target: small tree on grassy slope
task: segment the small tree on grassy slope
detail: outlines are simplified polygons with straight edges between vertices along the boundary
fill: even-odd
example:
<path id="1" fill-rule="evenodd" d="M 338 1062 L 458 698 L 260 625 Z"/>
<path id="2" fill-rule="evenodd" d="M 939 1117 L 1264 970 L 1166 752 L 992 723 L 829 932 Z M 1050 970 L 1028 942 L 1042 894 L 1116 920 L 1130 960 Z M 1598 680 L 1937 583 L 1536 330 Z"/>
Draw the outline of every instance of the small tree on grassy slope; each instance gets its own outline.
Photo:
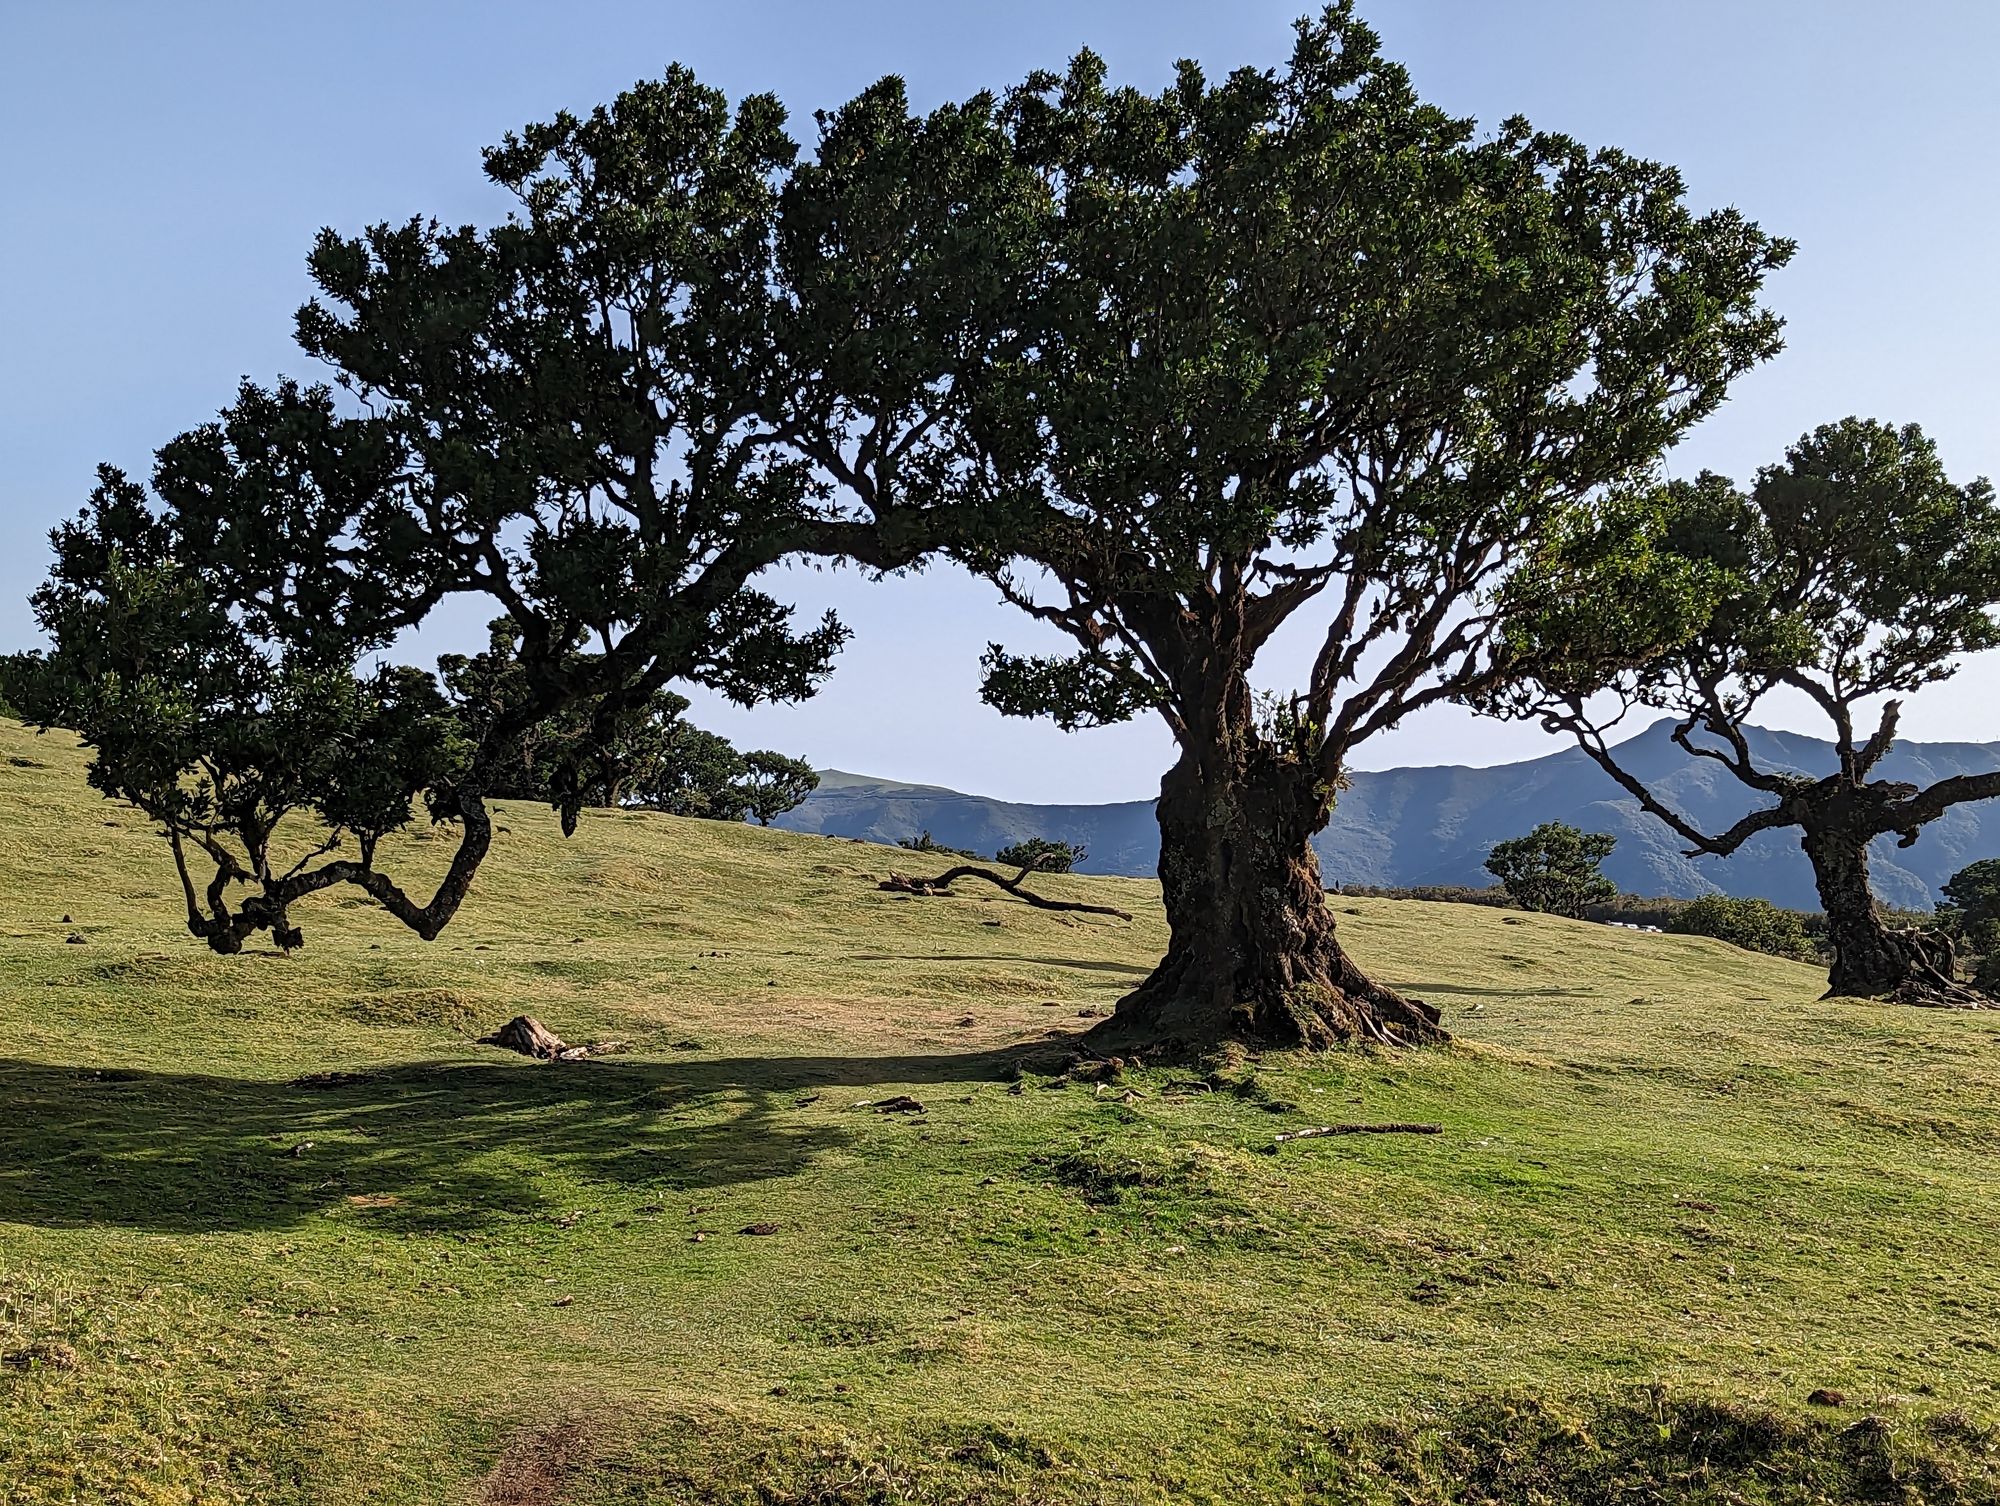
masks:
<path id="1" fill-rule="evenodd" d="M 1664 929 L 1671 933 L 1706 936 L 1742 948 L 1798 961 L 1811 961 L 1816 955 L 1802 915 L 1779 907 L 1762 898 L 1739 898 L 1712 893 L 1690 901 L 1670 916 Z"/>
<path id="2" fill-rule="evenodd" d="M 735 821 L 754 815 L 763 824 L 797 805 L 817 786 L 818 776 L 804 763 L 764 749 L 740 754 L 726 739 L 686 722 L 689 699 L 673 691 L 659 691 L 614 723 L 608 739 L 595 733 L 589 707 L 566 707 L 503 741 L 492 737 L 492 721 L 528 693 L 518 655 L 519 635 L 507 618 L 490 624 L 491 646 L 482 655 L 440 655 L 439 670 L 469 741 L 485 748 L 483 783 L 489 796 L 544 801 L 558 807 L 642 807 L 679 815 Z"/>
<path id="3" fill-rule="evenodd" d="M 796 152 L 775 99 L 758 95 L 736 108 L 677 68 L 590 114 L 529 127 L 486 155 L 487 176 L 517 198 L 515 217 L 486 231 L 418 221 L 320 237 L 309 264 L 321 296 L 299 313 L 299 340 L 367 410 L 345 417 L 326 391 L 246 386 L 222 419 L 162 449 L 151 498 L 115 474 L 60 552 L 45 618 L 55 647 L 7 674 L 27 713 L 71 725 L 99 750 L 101 785 L 162 810 L 196 801 L 178 836 L 216 861 L 210 912 L 189 922 L 225 950 L 259 927 L 296 940 L 279 898 L 226 910 L 231 885 L 358 883 L 429 937 L 450 917 L 486 850 L 481 758 L 561 712 L 581 726 L 551 778 L 567 829 L 619 738 L 673 680 L 693 679 L 744 703 L 812 694 L 847 632 L 831 618 L 803 631 L 753 580 L 778 560 L 801 555 L 898 568 L 928 547 L 932 488 L 912 500 L 903 480 L 952 429 L 958 399 L 922 343 L 888 361 L 850 314 L 781 287 L 776 260 L 780 198 Z M 354 746 L 427 741 L 437 689 L 427 680 L 398 680 L 371 699 L 354 667 L 453 594 L 494 599 L 515 631 L 508 696 L 485 716 L 480 744 L 463 755 L 410 749 L 360 783 L 310 760 L 294 718 L 302 704 Z M 436 817 L 461 821 L 465 834 L 446 885 L 427 907 L 400 900 L 368 859 L 384 823 L 420 788 Z M 206 848 L 208 804 L 219 805 L 254 845 L 282 811 L 314 812 L 366 841 L 363 857 L 296 873 Z M 948 221 L 956 193 L 986 191 L 978 178 L 908 190 L 929 222 Z M 866 400 L 816 402 L 812 383 L 850 368 L 875 373 Z M 942 320 L 946 303 L 925 271 L 905 290 Z M 360 788 L 378 800 L 341 825 Z"/>
<path id="4" fill-rule="evenodd" d="M 49 652 L 17 655 L 6 664 L 7 682 L 30 720 L 78 730 L 94 750 L 88 777 L 104 794 L 131 803 L 160 825 L 169 842 L 184 894 L 189 929 L 220 953 L 235 953 L 260 930 L 288 951 L 302 942 L 290 908 L 309 894 L 340 883 L 356 886 L 425 938 L 434 937 L 461 904 L 490 840 L 490 823 L 473 778 L 472 752 L 434 679 L 420 670 L 391 668 L 357 672 L 356 657 L 371 642 L 326 634 L 307 644 L 273 633 L 269 623 L 232 609 L 202 538 L 182 531 L 180 515 L 155 509 L 141 488 L 107 467 L 80 518 L 55 530 L 55 568 L 33 599 L 38 621 L 55 645 Z M 460 840 L 447 872 L 429 902 L 415 902 L 376 864 L 382 839 L 410 824 L 422 802 L 433 822 L 457 826 Z"/>
<path id="5" fill-rule="evenodd" d="M 1759 832 L 1794 829 L 1813 867 L 1832 957 L 1829 994 L 1969 1004 L 1978 998 L 1953 981 L 1949 942 L 1939 933 L 1887 927 L 1868 884 L 1868 843 L 1887 834 L 1910 846 L 1925 825 L 1958 804 L 2000 795 L 2000 773 L 1949 777 L 1925 787 L 1871 777 L 1895 738 L 1902 697 L 1951 676 L 1960 657 L 2000 643 L 2000 507 L 1985 480 L 1954 484 L 1922 431 L 1850 418 L 1808 433 L 1744 493 L 1714 474 L 1633 494 L 1563 540 L 1514 583 L 1512 648 L 1539 670 L 1492 705 L 1567 732 L 1644 807 L 1688 841 L 1691 854 L 1729 854 Z M 1664 708 L 1677 718 L 1673 739 L 1690 754 L 1717 764 L 1758 796 L 1758 806 L 1724 832 L 1703 832 L 1623 767 L 1608 732 L 1637 706 Z M 1759 710 L 1779 690 L 1802 693 L 1829 721 L 1838 767 L 1822 777 L 1758 761 L 1746 734 Z"/>
<path id="6" fill-rule="evenodd" d="M 1616 898 L 1617 886 L 1600 872 L 1600 864 L 1615 849 L 1616 837 L 1605 833 L 1587 833 L 1563 822 L 1542 823 L 1527 835 L 1496 844 L 1483 865 L 1502 883 L 1511 898 L 1522 908 L 1579 919 L 1589 905 Z"/>
<path id="7" fill-rule="evenodd" d="M 819 776 L 809 763 L 768 750 L 754 750 L 742 755 L 742 772 L 734 783 L 744 803 L 745 815 L 768 827 L 772 820 L 799 805 L 819 786 Z"/>
<path id="8" fill-rule="evenodd" d="M 1950 915 L 1939 917 L 1976 958 L 1971 975 L 1975 986 L 1988 995 L 2000 999 L 2000 859 L 1981 859 L 1954 873 L 1939 889 Z"/>
<path id="9" fill-rule="evenodd" d="M 1156 713 L 1180 746 L 1159 798 L 1160 873 L 1172 935 L 1166 959 L 1096 1034 L 1103 1045 L 1202 1044 L 1233 1034 L 1290 1042 L 1435 1039 L 1438 1013 L 1371 980 L 1339 946 L 1312 850 L 1354 749 L 1418 709 L 1491 682 L 1498 622 L 1484 603 L 1555 517 L 1648 465 L 1778 343 L 1778 322 L 1757 304 L 1760 282 L 1790 251 L 1734 212 L 1690 213 L 1673 170 L 1507 122 L 1490 137 L 1422 102 L 1345 3 L 1302 25 L 1288 66 L 1209 80 L 1191 63 L 1161 95 L 1111 88 L 1090 53 L 1010 94 L 965 154 L 1016 190 L 994 221 L 973 287 L 1021 337 L 1005 360 L 958 361 L 971 415 L 939 480 L 992 524 L 955 551 L 1027 613 L 1075 642 L 1068 658 L 989 653 L 984 694 L 1000 710 L 1082 728 Z M 901 268 L 976 242 L 912 219 L 900 254 L 858 253 L 831 230 L 810 246 L 853 289 L 894 288 Z M 888 152 L 814 184 L 829 225 L 886 223 L 904 194 L 900 158 Z M 1320 646 L 1301 691 L 1261 712 L 1250 681 L 1260 651 L 1311 612 Z M 932 327 L 920 305 L 907 316 L 913 341 Z M 879 131 L 913 139 L 928 122 Z"/>
<path id="10" fill-rule="evenodd" d="M 1035 836 L 1001 848 L 995 853 L 995 861 L 1004 866 L 1016 866 L 1047 874 L 1066 874 L 1072 872 L 1077 864 L 1087 858 L 1087 848 L 1061 840 Z"/>

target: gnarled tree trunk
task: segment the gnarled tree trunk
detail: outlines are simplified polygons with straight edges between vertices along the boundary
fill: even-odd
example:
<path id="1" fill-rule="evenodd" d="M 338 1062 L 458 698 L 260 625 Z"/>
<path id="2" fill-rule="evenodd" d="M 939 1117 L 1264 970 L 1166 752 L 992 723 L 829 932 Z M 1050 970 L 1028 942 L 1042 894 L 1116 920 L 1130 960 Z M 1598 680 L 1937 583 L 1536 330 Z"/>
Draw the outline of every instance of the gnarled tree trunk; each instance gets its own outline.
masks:
<path id="1" fill-rule="evenodd" d="M 1810 860 L 1826 921 L 1827 939 L 1832 954 L 1827 997 L 1890 998 L 1912 1003 L 1976 1005 L 1982 997 L 1954 981 L 1951 942 L 1939 933 L 1910 929 L 1892 929 L 1883 923 L 1870 886 L 1866 842 L 1843 825 L 1807 821 L 1800 844 Z"/>
<path id="2" fill-rule="evenodd" d="M 1410 1045 L 1446 1039 L 1436 1010 L 1370 980 L 1341 949 L 1310 840 L 1331 815 L 1330 796 L 1312 769 L 1247 737 L 1185 753 L 1163 781 L 1158 809 L 1161 837 L 1159 871 L 1172 938 L 1165 959 L 1090 1037 L 1100 1049 L 1198 1050 L 1230 1038 L 1317 1047 L 1355 1040 Z"/>

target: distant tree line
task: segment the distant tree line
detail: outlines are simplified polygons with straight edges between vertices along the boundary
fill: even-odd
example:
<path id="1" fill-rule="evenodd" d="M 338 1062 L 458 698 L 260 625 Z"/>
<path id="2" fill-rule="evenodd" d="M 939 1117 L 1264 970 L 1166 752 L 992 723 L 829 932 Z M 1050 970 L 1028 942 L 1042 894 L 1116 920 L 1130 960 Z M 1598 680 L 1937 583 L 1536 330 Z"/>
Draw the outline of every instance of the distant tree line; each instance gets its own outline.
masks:
<path id="1" fill-rule="evenodd" d="M 1743 948 L 1800 961 L 1824 961 L 1833 954 L 1827 919 L 1824 912 L 1792 910 L 1762 898 L 1712 894 L 1688 898 L 1598 892 L 1569 911 L 1533 901 L 1543 896 L 1532 880 L 1524 891 L 1501 884 L 1483 888 L 1464 885 L 1385 886 L 1341 884 L 1340 895 L 1544 910 L 1594 922 L 1656 927 L 1670 933 L 1713 937 Z M 2000 999 L 2000 859 L 1984 859 L 1958 871 L 1940 889 L 1943 901 L 1932 915 L 1879 907 L 1883 923 L 1900 928 L 1935 927 L 1956 946 L 1957 980 Z"/>
<path id="2" fill-rule="evenodd" d="M 799 804 L 818 787 L 818 775 L 806 762 L 765 750 L 740 752 L 725 739 L 683 720 L 691 702 L 675 692 L 662 690 L 625 712 L 600 735 L 576 708 L 567 708 L 510 735 L 492 737 L 484 755 L 485 790 L 490 797 L 542 801 L 560 808 L 644 808 L 676 815 L 731 821 L 754 819 L 763 826 Z M 469 744 L 487 744 L 489 727 L 520 692 L 513 682 L 521 673 L 515 629 L 504 617 L 492 625 L 489 651 L 476 656 L 440 655 L 439 675 Z"/>

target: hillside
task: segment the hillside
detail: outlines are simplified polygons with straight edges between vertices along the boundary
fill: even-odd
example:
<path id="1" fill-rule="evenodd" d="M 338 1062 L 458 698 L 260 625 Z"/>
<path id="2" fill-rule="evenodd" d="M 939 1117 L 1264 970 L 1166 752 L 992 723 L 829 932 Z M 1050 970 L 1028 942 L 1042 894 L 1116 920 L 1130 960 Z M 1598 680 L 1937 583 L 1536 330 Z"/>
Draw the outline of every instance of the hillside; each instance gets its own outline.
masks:
<path id="1" fill-rule="evenodd" d="M 1482 863 L 1493 845 L 1551 819 L 1617 835 L 1620 844 L 1604 869 L 1628 894 L 1688 896 L 1718 890 L 1808 910 L 1819 908 L 1809 866 L 1791 835 L 1762 833 L 1727 860 L 1687 858 L 1682 841 L 1645 811 L 1580 751 L 1570 749 L 1535 760 L 1483 768 L 1447 766 L 1355 773 L 1318 845 L 1328 885 L 1398 886 L 1491 883 Z M 1089 845 L 1088 873 L 1151 875 L 1157 860 L 1157 834 L 1150 800 L 1101 805 L 1032 805 L 997 801 L 932 786 L 904 785 L 831 770 L 817 793 L 778 824 L 794 829 L 891 843 L 929 829 L 939 842 L 987 853 L 1026 836 L 1045 835 Z M 1879 897 L 1900 909 L 1931 909 L 1939 885 L 1970 860 L 2000 854 L 2000 802 L 1955 807 L 1906 850 L 1884 837 L 1871 850 Z M 1724 830 L 1750 808 L 1750 793 L 1713 762 L 1692 757 L 1671 742 L 1666 721 L 1638 734 L 1623 750 L 1627 761 L 1671 806 L 1708 831 Z M 1880 765 L 1878 778 L 1919 782 L 2000 767 L 2000 744 L 1898 743 Z M 1794 734 L 1751 729 L 1751 745 L 1762 767 L 1821 775 L 1836 767 L 1831 744 Z"/>
<path id="2" fill-rule="evenodd" d="M 1150 1069 L 1102 1091 L 1061 1076 L 1061 1047 L 1154 961 L 1164 933 L 1152 884 L 1101 876 L 1050 882 L 1134 910 L 1133 925 L 1043 913 L 986 893 L 929 901 L 879 892 L 871 879 L 908 855 L 822 837 L 597 811 L 565 842 L 547 811 L 504 805 L 494 857 L 453 929 L 429 947 L 363 905 L 331 895 L 300 909 L 305 952 L 213 958 L 182 931 L 167 854 L 139 820 L 88 792 L 72 745 L 0 726 L 0 1496 L 12 1506 L 88 1503 L 935 1503 L 2000 1501 L 2000 1017 L 1817 1002 L 1817 972 L 1719 944 L 1468 907 L 1341 899 L 1343 932 L 1370 968 L 1444 1006 L 1454 1049 L 1224 1061 L 1211 1081 Z M 631 1053 L 562 1067 L 527 1063 L 470 1039 L 524 1009 L 573 1038 L 622 1037 Z M 1436 1123 L 1441 1133 L 1274 1142 L 1277 1132 L 1347 1121 Z M 395 861 L 439 869 L 443 843 L 408 842 Z M 878 1113 L 893 1094 L 918 1096 L 925 1113 Z"/>

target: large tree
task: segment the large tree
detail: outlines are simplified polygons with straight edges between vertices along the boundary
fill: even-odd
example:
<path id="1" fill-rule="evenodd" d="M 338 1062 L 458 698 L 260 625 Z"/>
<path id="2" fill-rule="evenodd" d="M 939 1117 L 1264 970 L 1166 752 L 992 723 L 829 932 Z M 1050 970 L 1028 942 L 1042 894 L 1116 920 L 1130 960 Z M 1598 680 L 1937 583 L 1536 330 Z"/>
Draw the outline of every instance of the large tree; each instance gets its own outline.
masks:
<path id="1" fill-rule="evenodd" d="M 1850 418 L 1807 433 L 1745 491 L 1716 474 L 1632 491 L 1545 548 L 1537 564 L 1513 581 L 1509 646 L 1537 671 L 1494 700 L 1494 707 L 1568 733 L 1646 809 L 1688 842 L 1690 854 L 1728 855 L 1758 833 L 1793 829 L 1812 864 L 1832 955 L 1829 994 L 1939 1003 L 1979 1002 L 1953 980 L 1950 944 L 1940 933 L 1887 926 L 1869 889 L 1868 844 L 1893 834 L 1904 847 L 1954 805 L 2000 795 L 2000 773 L 1952 776 L 1924 786 L 1874 777 L 1895 738 L 1903 697 L 1951 676 L 1963 656 L 2000 644 L 2000 507 L 1988 482 L 1953 483 L 1922 430 Z M 1755 807 L 1723 832 L 1702 831 L 1625 767 L 1611 736 L 1636 708 L 1664 709 L 1676 717 L 1672 737 L 1686 752 L 1716 765 L 1751 791 Z M 1819 774 L 1758 759 L 1748 732 L 1776 696 L 1788 693 L 1815 709 L 1828 723 L 1837 767 Z"/>
<path id="2" fill-rule="evenodd" d="M 1422 102 L 1345 2 L 1302 24 L 1288 65 L 1210 80 L 1192 63 L 1159 95 L 1110 86 L 1093 54 L 951 118 L 979 118 L 976 154 L 1010 193 L 988 240 L 973 327 L 1010 330 L 1000 359 L 957 363 L 969 412 L 940 483 L 992 525 L 954 551 L 1020 608 L 1075 641 L 1068 657 L 989 654 L 984 693 L 1002 711 L 1080 727 L 1158 714 L 1180 747 L 1159 799 L 1161 881 L 1172 931 L 1166 959 L 1099 1032 L 1105 1042 L 1201 1044 L 1232 1034 L 1303 1043 L 1436 1038 L 1438 1012 L 1372 981 L 1339 946 L 1312 850 L 1355 748 L 1417 710 L 1488 683 L 1497 668 L 1491 594 L 1552 517 L 1643 468 L 1720 401 L 1731 379 L 1778 348 L 1778 322 L 1757 304 L 1760 282 L 1790 251 L 1735 212 L 1691 213 L 1672 169 L 1507 122 L 1491 135 Z M 814 182 L 828 224 L 886 224 L 904 201 L 902 157 L 889 151 Z M 911 219 L 899 253 L 857 255 L 837 233 L 809 243 L 814 257 L 876 307 L 898 268 L 968 241 Z M 1287 625 L 1320 641 L 1296 693 L 1260 700 L 1252 688 L 1258 657 Z M 877 95 L 876 137 L 905 144 L 925 139 L 932 122 L 892 122 Z M 937 326 L 916 309 L 910 339 Z"/>
<path id="3" fill-rule="evenodd" d="M 309 263 L 319 293 L 298 316 L 299 344 L 333 371 L 330 389 L 245 386 L 232 409 L 160 451 L 153 498 L 119 498 L 123 511 L 171 534 L 166 554 L 205 614 L 153 613 L 132 645 L 170 702 L 157 715 L 220 729 L 219 706 L 256 711 L 271 758 L 285 749 L 271 719 L 291 684 L 210 685 L 219 661 L 286 677 L 293 658 L 346 672 L 454 595 L 490 595 L 511 623 L 504 704 L 489 704 L 449 781 L 410 763 L 389 784 L 467 828 L 451 891 L 460 897 L 484 853 L 485 761 L 556 718 L 563 726 L 549 787 L 567 826 L 625 737 L 677 679 L 710 686 L 743 704 L 813 694 L 847 633 L 831 616 L 802 630 L 755 578 L 785 558 L 847 559 L 881 571 L 919 561 L 955 502 L 925 483 L 962 403 L 934 344 L 975 365 L 973 342 L 953 324 L 956 253 L 907 264 L 893 298 L 930 313 L 929 336 L 891 349 L 841 284 L 800 263 L 796 287 L 780 275 L 780 209 L 797 153 L 774 97 L 729 101 L 673 67 L 594 111 L 529 126 L 486 153 L 486 175 L 517 200 L 512 217 L 487 229 L 418 220 L 320 236 Z M 83 664 L 98 649 L 88 617 L 119 619 L 121 544 L 105 535 L 84 575 L 62 563 L 55 583 L 87 607 L 51 623 L 55 660 L 88 673 L 130 697 L 130 666 Z M 992 191 L 973 152 L 931 152 L 943 174 L 912 174 L 905 210 L 940 229 Z M 768 819 L 803 781 L 788 759 L 739 773 L 743 809 Z M 198 921 L 190 897 L 190 924 L 291 933 L 277 901 Z M 148 771 L 167 803 L 214 753 L 201 735 L 177 743 L 181 772 Z M 100 721 L 77 730 L 144 751 L 105 697 Z M 287 806 L 335 820 L 305 781 L 285 776 Z M 72 695 L 40 701 L 52 716 L 78 723 L 87 701 Z M 455 897 L 417 914 L 426 937 L 449 918 Z M 276 805 L 246 795 L 252 841 Z M 347 735 L 369 709 L 345 690 Z M 826 235 L 809 195 L 797 213 Z M 837 121 L 825 138 L 834 157 L 845 149 Z M 408 719 L 416 682 L 397 682 Z M 866 107 L 849 117 L 866 137 Z"/>

